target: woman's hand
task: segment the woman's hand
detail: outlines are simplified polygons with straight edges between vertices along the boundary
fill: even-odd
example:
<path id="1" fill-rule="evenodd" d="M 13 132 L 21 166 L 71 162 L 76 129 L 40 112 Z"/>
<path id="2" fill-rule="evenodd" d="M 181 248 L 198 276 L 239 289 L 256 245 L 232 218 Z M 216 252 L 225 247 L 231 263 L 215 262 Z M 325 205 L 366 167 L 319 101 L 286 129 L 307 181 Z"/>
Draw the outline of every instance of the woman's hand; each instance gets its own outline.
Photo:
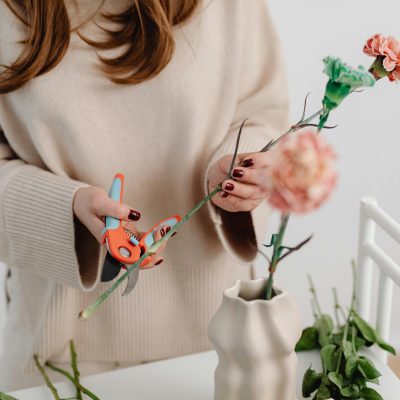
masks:
<path id="1" fill-rule="evenodd" d="M 235 161 L 235 165 L 241 164 L 241 166 L 235 167 L 232 172 L 234 179 L 226 179 L 232 159 L 232 155 L 225 156 L 212 165 L 208 173 L 208 188 L 210 192 L 221 182 L 223 182 L 222 187 L 223 191 L 214 196 L 211 200 L 215 205 L 227 211 L 233 212 L 242 211 L 250 211 L 256 208 L 269 195 L 264 187 L 266 172 L 266 168 L 268 168 L 268 153 L 245 153 L 238 154 Z"/>
<path id="2" fill-rule="evenodd" d="M 138 221 L 141 215 L 140 212 L 125 204 L 122 204 L 111 199 L 108 195 L 106 191 L 98 187 L 91 186 L 78 189 L 74 196 L 73 205 L 73 210 L 76 217 L 84 224 L 97 240 L 101 244 L 102 231 L 105 226 L 104 219 L 107 216 L 117 218 L 126 221 L 125 225 L 129 230 L 140 238 L 144 233 L 138 231 L 132 221 Z M 160 253 L 165 249 L 166 243 L 163 244 L 152 259 L 152 264 L 147 266 L 147 268 L 155 265 L 159 265 L 163 260 Z M 154 233 L 154 238 L 157 242 L 164 235 L 169 227 L 162 226 Z"/>

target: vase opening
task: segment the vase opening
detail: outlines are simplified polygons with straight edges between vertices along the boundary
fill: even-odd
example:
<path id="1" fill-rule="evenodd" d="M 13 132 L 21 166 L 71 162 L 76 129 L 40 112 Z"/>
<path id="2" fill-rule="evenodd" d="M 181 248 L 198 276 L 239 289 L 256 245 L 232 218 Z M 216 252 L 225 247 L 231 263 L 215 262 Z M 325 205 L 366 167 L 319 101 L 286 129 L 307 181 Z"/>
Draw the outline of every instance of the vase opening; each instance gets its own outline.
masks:
<path id="1" fill-rule="evenodd" d="M 240 282 L 238 289 L 237 296 L 242 299 L 246 301 L 262 300 L 266 300 L 266 288 L 264 280 L 258 280 L 256 281 L 244 281 Z M 273 288 L 272 297 L 273 298 L 282 292 L 279 289 Z"/>

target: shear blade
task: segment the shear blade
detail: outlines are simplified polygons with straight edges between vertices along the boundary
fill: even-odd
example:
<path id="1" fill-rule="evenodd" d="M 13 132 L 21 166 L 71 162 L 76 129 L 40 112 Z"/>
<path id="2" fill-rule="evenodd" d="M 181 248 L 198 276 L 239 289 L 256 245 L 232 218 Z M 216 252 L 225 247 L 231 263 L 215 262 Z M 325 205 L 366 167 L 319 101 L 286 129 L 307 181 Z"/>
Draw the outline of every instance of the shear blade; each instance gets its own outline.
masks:
<path id="1" fill-rule="evenodd" d="M 121 265 L 120 262 L 112 257 L 108 251 L 104 261 L 103 266 L 101 278 L 101 282 L 107 282 L 113 280 L 119 273 L 121 269 Z"/>
<path id="2" fill-rule="evenodd" d="M 137 283 L 139 275 L 139 267 L 135 267 L 134 271 L 131 272 L 128 276 L 127 281 L 127 285 L 123 293 L 122 294 L 123 296 L 127 295 L 133 290 Z"/>

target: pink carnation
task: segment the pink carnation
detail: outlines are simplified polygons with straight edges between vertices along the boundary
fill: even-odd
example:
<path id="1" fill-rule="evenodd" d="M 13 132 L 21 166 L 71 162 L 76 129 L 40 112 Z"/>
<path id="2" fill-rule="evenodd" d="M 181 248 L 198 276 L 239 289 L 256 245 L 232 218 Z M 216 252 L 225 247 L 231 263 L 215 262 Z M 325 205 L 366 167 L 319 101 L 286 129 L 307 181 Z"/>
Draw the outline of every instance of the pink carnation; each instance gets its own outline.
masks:
<path id="1" fill-rule="evenodd" d="M 365 45 L 363 50 L 365 54 L 375 57 L 383 57 L 383 66 L 387 72 L 389 72 L 388 76 L 391 81 L 400 80 L 400 42 L 395 38 L 391 36 L 385 37 L 380 34 L 376 34 L 368 39 Z"/>
<path id="2" fill-rule="evenodd" d="M 337 177 L 332 165 L 336 157 L 332 149 L 327 143 L 322 135 L 310 130 L 292 135 L 270 152 L 270 166 L 267 170 L 269 174 L 266 183 L 266 188 L 270 194 L 268 201 L 273 207 L 285 212 L 305 213 L 318 207 L 328 198 L 335 186 Z"/>

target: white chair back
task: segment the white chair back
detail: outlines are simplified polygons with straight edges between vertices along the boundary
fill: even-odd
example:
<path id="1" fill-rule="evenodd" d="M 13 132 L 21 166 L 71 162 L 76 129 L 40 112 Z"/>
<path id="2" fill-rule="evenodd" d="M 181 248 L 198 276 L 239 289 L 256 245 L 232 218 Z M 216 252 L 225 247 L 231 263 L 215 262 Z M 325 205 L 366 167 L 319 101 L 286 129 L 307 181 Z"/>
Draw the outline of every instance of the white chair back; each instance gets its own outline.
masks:
<path id="1" fill-rule="evenodd" d="M 357 281 L 356 291 L 357 297 L 357 303 L 356 308 L 358 313 L 366 320 L 371 322 L 371 301 L 373 270 L 374 263 L 379 269 L 379 275 L 378 298 L 376 320 L 376 328 L 384 340 L 388 341 L 390 332 L 392 304 L 393 290 L 393 282 L 400 287 L 400 267 L 375 241 L 376 226 L 378 226 L 398 243 L 400 244 L 400 225 L 380 207 L 375 199 L 370 197 L 363 197 L 361 201 L 359 231 Z M 383 361 L 387 361 L 387 353 L 379 349 L 378 355 Z"/>

